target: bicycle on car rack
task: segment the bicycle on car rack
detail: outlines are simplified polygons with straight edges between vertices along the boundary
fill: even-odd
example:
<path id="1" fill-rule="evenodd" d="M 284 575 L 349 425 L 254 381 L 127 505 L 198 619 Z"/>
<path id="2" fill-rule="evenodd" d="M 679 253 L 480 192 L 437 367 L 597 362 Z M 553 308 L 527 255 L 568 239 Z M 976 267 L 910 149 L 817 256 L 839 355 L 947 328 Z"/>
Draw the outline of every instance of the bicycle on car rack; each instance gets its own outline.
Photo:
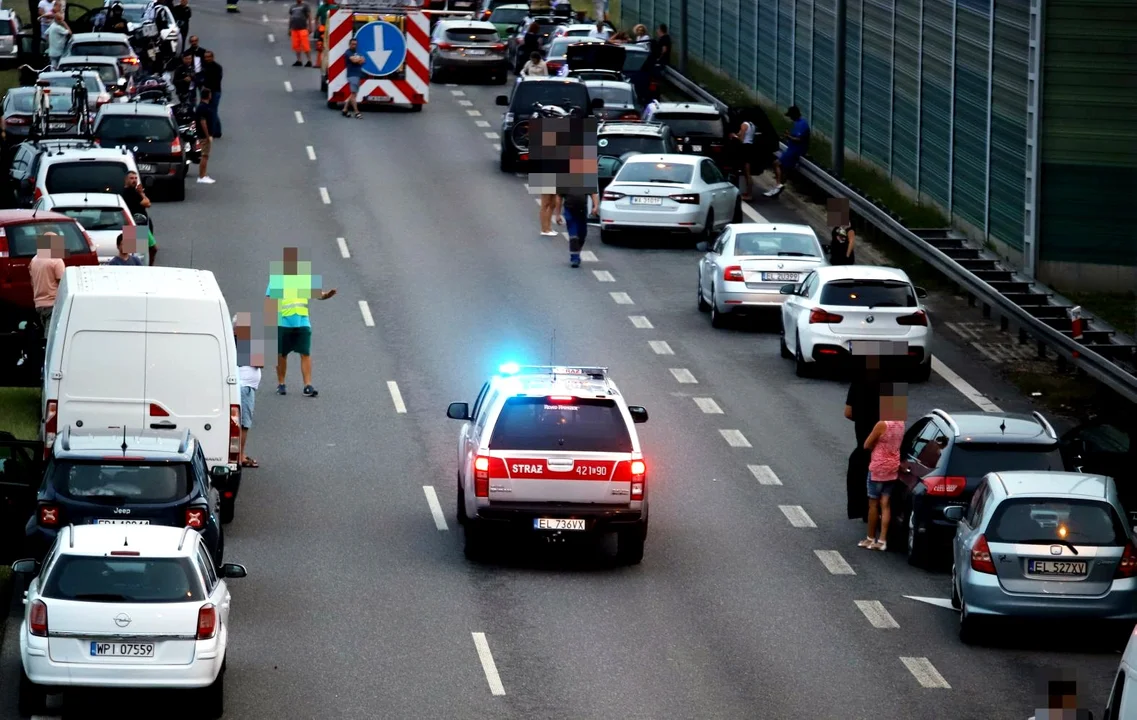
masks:
<path id="1" fill-rule="evenodd" d="M 35 89 L 32 106 L 33 110 L 32 124 L 30 129 L 31 133 L 42 137 L 48 134 L 50 126 L 50 116 L 51 112 L 50 101 L 51 90 L 48 82 L 37 79 L 34 85 Z M 19 70 L 27 70 L 37 75 L 50 70 L 50 66 L 40 69 L 36 69 L 26 65 L 21 65 Z"/>
<path id="2" fill-rule="evenodd" d="M 546 118 L 550 119 L 569 118 L 579 118 L 584 117 L 583 109 L 575 105 L 546 105 L 539 103 L 533 103 L 533 111 L 528 119 L 521 120 L 515 124 L 510 132 L 510 142 L 518 151 L 523 153 L 528 152 L 529 144 L 529 126 L 531 120 Z"/>
<path id="3" fill-rule="evenodd" d="M 72 110 L 77 116 L 77 123 L 76 130 L 79 135 L 85 137 L 93 134 L 93 124 L 90 111 L 88 90 L 81 71 L 73 74 L 75 82 L 72 88 Z"/>

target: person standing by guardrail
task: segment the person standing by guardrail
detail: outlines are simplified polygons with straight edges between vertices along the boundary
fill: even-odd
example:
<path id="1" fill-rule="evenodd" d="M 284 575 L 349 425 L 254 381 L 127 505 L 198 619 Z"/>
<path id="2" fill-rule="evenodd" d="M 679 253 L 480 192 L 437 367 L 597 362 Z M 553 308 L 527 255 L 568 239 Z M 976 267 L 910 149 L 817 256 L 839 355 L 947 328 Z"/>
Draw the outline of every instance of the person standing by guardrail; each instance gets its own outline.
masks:
<path id="1" fill-rule="evenodd" d="M 832 228 L 829 249 L 830 256 L 829 261 L 831 265 L 855 265 L 855 233 L 850 223 L 849 216 L 849 204 L 847 198 L 830 198 L 828 202 L 828 224 Z"/>
<path id="2" fill-rule="evenodd" d="M 784 135 L 787 147 L 782 152 L 775 164 L 776 186 L 765 193 L 765 197 L 774 197 L 780 194 L 784 188 L 785 174 L 796 168 L 799 161 L 808 151 L 810 135 L 810 125 L 802 116 L 799 108 L 795 105 L 788 108 L 785 114 L 792 122 L 791 128 Z"/>

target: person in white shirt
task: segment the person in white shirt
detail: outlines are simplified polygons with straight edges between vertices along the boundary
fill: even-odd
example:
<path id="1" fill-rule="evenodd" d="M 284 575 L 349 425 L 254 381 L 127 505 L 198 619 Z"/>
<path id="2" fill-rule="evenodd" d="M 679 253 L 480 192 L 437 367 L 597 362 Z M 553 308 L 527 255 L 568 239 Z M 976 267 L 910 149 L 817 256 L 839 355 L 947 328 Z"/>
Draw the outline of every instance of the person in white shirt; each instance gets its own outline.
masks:
<path id="1" fill-rule="evenodd" d="M 233 320 L 238 359 L 238 378 L 240 390 L 240 467 L 245 468 L 258 468 L 259 464 L 256 460 L 246 455 L 246 448 L 248 433 L 252 425 L 255 406 L 255 395 L 260 383 L 264 363 L 263 342 L 260 353 L 253 351 L 251 313 L 236 313 Z"/>
<path id="2" fill-rule="evenodd" d="M 747 120 L 741 123 L 739 131 L 731 135 L 734 139 L 739 141 L 741 145 L 740 152 L 746 189 L 740 197 L 745 201 L 751 200 L 754 186 L 751 166 L 755 161 L 754 143 L 756 131 L 755 125 Z"/>
<path id="3" fill-rule="evenodd" d="M 548 66 L 537 51 L 530 54 L 530 58 L 521 69 L 520 75 L 525 76 L 549 76 Z"/>
<path id="4" fill-rule="evenodd" d="M 588 37 L 593 39 L 608 40 L 611 34 L 610 30 L 605 27 L 603 20 L 599 20 L 594 28 L 589 33 Z"/>
<path id="5" fill-rule="evenodd" d="M 40 25 L 41 37 L 46 37 L 49 28 L 52 22 L 54 15 L 55 5 L 52 0 L 40 0 L 38 4 L 38 17 Z"/>
<path id="6" fill-rule="evenodd" d="M 642 121 L 646 123 L 650 121 L 652 116 L 659 106 L 658 100 L 653 100 L 645 106 L 642 116 Z"/>

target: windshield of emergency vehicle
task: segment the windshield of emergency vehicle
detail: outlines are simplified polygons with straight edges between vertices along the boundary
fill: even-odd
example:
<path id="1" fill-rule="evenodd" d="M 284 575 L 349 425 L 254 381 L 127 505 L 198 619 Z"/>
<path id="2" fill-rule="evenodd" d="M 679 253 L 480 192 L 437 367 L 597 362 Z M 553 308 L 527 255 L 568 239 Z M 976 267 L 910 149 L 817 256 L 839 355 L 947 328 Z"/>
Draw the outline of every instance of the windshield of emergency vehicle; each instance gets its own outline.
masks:
<path id="1" fill-rule="evenodd" d="M 515 397 L 507 400 L 496 422 L 490 442 L 490 449 L 542 451 L 590 452 L 632 452 L 632 443 L 625 421 L 614 401 L 605 399 L 526 397 Z"/>

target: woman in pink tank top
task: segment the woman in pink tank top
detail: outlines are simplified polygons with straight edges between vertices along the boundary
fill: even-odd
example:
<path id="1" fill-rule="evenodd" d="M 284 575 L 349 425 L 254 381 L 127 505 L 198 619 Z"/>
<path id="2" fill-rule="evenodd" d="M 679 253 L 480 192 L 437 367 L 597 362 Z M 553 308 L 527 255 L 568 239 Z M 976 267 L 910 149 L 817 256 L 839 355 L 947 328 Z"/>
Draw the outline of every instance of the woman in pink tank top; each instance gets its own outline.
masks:
<path id="1" fill-rule="evenodd" d="M 865 442 L 864 448 L 871 452 L 867 482 L 867 492 L 869 501 L 868 536 L 859 543 L 859 547 L 883 551 L 887 548 L 886 537 L 891 519 L 890 500 L 893 485 L 898 478 L 900 462 L 900 446 L 905 432 L 905 420 L 890 418 L 903 417 L 894 406 L 904 398 L 881 397 L 881 417 Z"/>

